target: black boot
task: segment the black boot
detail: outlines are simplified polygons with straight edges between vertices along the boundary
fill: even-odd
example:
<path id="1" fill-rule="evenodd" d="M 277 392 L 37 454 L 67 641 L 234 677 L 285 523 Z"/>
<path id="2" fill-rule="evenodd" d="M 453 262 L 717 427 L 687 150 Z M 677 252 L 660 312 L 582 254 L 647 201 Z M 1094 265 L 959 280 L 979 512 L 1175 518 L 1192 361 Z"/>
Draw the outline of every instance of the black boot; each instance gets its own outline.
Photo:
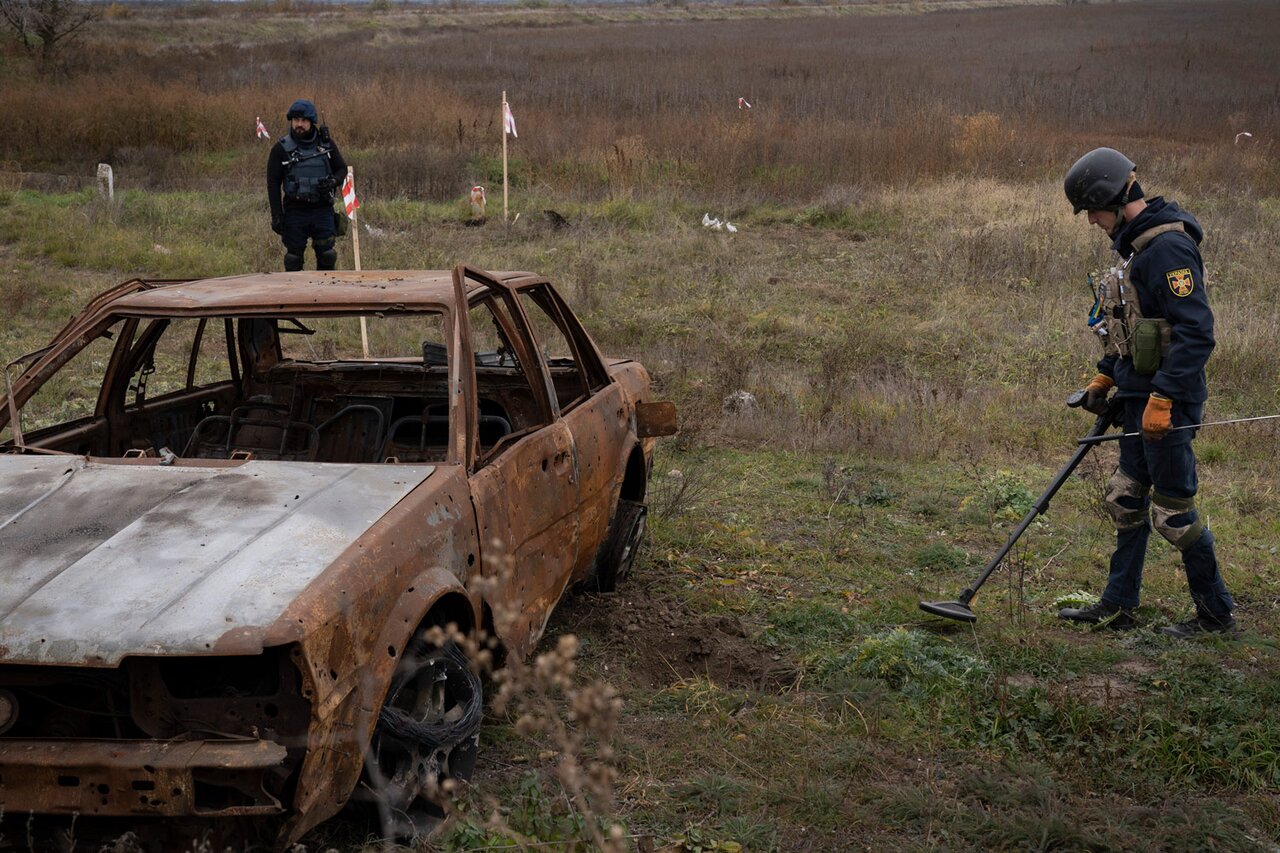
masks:
<path id="1" fill-rule="evenodd" d="M 1176 624 L 1162 627 L 1158 629 L 1158 633 L 1178 639 L 1190 639 L 1203 634 L 1217 634 L 1232 638 L 1238 634 L 1235 620 L 1229 613 L 1221 618 L 1199 613 L 1196 617 Z"/>
<path id="2" fill-rule="evenodd" d="M 1129 630 L 1137 627 L 1137 620 L 1133 611 L 1107 601 L 1103 600 L 1087 608 L 1065 608 L 1059 611 L 1058 618 L 1070 621 L 1098 625 L 1113 630 Z"/>

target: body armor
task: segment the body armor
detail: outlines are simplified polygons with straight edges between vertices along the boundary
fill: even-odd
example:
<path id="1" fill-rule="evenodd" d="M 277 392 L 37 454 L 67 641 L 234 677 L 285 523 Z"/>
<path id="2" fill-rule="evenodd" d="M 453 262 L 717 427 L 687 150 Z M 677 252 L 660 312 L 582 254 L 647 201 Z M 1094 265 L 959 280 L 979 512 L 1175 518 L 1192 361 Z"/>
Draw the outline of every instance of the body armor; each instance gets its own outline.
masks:
<path id="1" fill-rule="evenodd" d="M 1105 357 L 1116 355 L 1134 360 L 1134 370 L 1141 375 L 1153 375 L 1169 349 L 1172 327 L 1164 318 L 1144 318 L 1138 294 L 1126 274 L 1135 257 L 1158 235 L 1171 231 L 1184 231 L 1182 222 L 1173 222 L 1147 230 L 1133 240 L 1134 254 L 1113 267 L 1099 279 L 1096 287 L 1094 307 L 1090 313 L 1089 326 L 1103 344 Z"/>
<path id="2" fill-rule="evenodd" d="M 290 134 L 279 141 L 287 157 L 283 182 L 283 191 L 287 200 L 314 205 L 329 205 L 333 203 L 335 182 L 332 172 L 330 153 L 331 147 L 320 141 L 319 134 L 314 134 L 311 142 L 299 144 Z"/>

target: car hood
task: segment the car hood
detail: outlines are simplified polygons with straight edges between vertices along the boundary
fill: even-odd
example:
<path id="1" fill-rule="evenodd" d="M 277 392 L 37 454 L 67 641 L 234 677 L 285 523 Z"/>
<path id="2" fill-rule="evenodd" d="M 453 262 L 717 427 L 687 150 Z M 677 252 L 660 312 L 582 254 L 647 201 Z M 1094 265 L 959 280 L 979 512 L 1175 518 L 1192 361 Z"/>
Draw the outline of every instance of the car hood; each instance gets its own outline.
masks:
<path id="1" fill-rule="evenodd" d="M 292 601 L 374 523 L 435 470 L 433 466 L 367 465 L 250 461 L 231 468 L 100 463 L 72 456 L 0 456 L 0 660 L 15 663 L 114 665 L 127 655 L 219 653 L 219 640 L 235 638 L 237 649 L 266 631 Z"/>

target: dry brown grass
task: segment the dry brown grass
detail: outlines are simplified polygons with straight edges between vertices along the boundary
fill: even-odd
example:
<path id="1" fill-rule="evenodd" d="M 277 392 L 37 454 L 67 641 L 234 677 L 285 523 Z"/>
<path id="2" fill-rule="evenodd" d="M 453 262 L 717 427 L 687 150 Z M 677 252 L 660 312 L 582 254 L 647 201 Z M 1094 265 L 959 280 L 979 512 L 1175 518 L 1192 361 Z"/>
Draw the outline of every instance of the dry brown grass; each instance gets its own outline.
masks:
<path id="1" fill-rule="evenodd" d="M 487 174 L 498 147 L 497 94 L 508 88 L 524 136 L 512 147 L 527 180 L 595 199 L 671 193 L 698 198 L 814 200 L 830 186 L 899 185 L 956 173 L 1020 180 L 1058 174 L 1072 155 L 1103 141 L 1121 146 L 1143 165 L 1193 189 L 1236 184 L 1275 194 L 1280 182 L 1270 144 L 1280 126 L 1271 46 L 1280 36 L 1280 7 L 1252 0 L 1212 4 L 1152 3 L 1021 7 L 906 15 L 862 15 L 863 6 L 773 11 L 782 17 L 762 19 L 755 10 L 721 11 L 728 20 L 669 20 L 658 10 L 632 10 L 634 24 L 557 11 L 553 26 L 532 26 L 540 10 L 526 10 L 520 26 L 459 27 L 465 12 L 335 10 L 271 15 L 259 8 L 168 23 L 205 27 L 203 43 L 185 44 L 165 28 L 164 11 L 102 21 L 95 41 L 78 53 L 72 78 L 38 82 L 26 78 L 12 52 L 3 67 L 1 158 L 60 171 L 102 158 L 133 158 L 141 180 L 192 185 L 257 183 L 265 146 L 251 142 L 252 116 L 261 115 L 279 132 L 283 107 L 299 94 L 313 97 L 370 187 L 382 194 L 444 200 Z M 1255 134 L 1247 145 L 1230 144 L 1241 129 Z M 755 104 L 751 111 L 735 109 L 739 95 Z"/>

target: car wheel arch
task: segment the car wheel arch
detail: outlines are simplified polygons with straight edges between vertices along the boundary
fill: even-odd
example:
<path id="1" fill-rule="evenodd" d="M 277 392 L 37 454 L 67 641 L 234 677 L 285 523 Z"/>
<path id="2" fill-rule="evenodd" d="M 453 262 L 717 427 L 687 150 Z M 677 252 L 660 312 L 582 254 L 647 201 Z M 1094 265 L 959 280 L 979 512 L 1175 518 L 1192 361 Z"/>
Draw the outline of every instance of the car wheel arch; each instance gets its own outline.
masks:
<path id="1" fill-rule="evenodd" d="M 433 567 L 424 571 L 402 592 L 387 619 L 382 634 L 374 647 L 374 654 L 387 658 L 378 669 L 394 670 L 396 663 L 408 644 L 420 631 L 434 627 L 444 628 L 452 622 L 463 635 L 469 635 L 481 622 L 479 604 L 466 590 L 457 576 L 442 567 Z"/>
<path id="2" fill-rule="evenodd" d="M 627 456 L 622 483 L 620 488 L 619 499 L 637 502 L 643 502 L 646 497 L 649 468 L 641 443 L 637 441 L 631 445 Z M 614 509 L 616 513 L 616 500 Z"/>
<path id="3" fill-rule="evenodd" d="M 609 525 L 604 539 L 597 549 L 595 559 L 585 582 L 587 589 L 598 592 L 614 592 L 618 582 L 628 573 L 633 555 L 629 553 L 643 536 L 649 462 L 639 441 L 633 443 L 627 455 L 622 481 L 611 505 Z M 631 536 L 632 527 L 637 531 L 636 536 Z"/>

